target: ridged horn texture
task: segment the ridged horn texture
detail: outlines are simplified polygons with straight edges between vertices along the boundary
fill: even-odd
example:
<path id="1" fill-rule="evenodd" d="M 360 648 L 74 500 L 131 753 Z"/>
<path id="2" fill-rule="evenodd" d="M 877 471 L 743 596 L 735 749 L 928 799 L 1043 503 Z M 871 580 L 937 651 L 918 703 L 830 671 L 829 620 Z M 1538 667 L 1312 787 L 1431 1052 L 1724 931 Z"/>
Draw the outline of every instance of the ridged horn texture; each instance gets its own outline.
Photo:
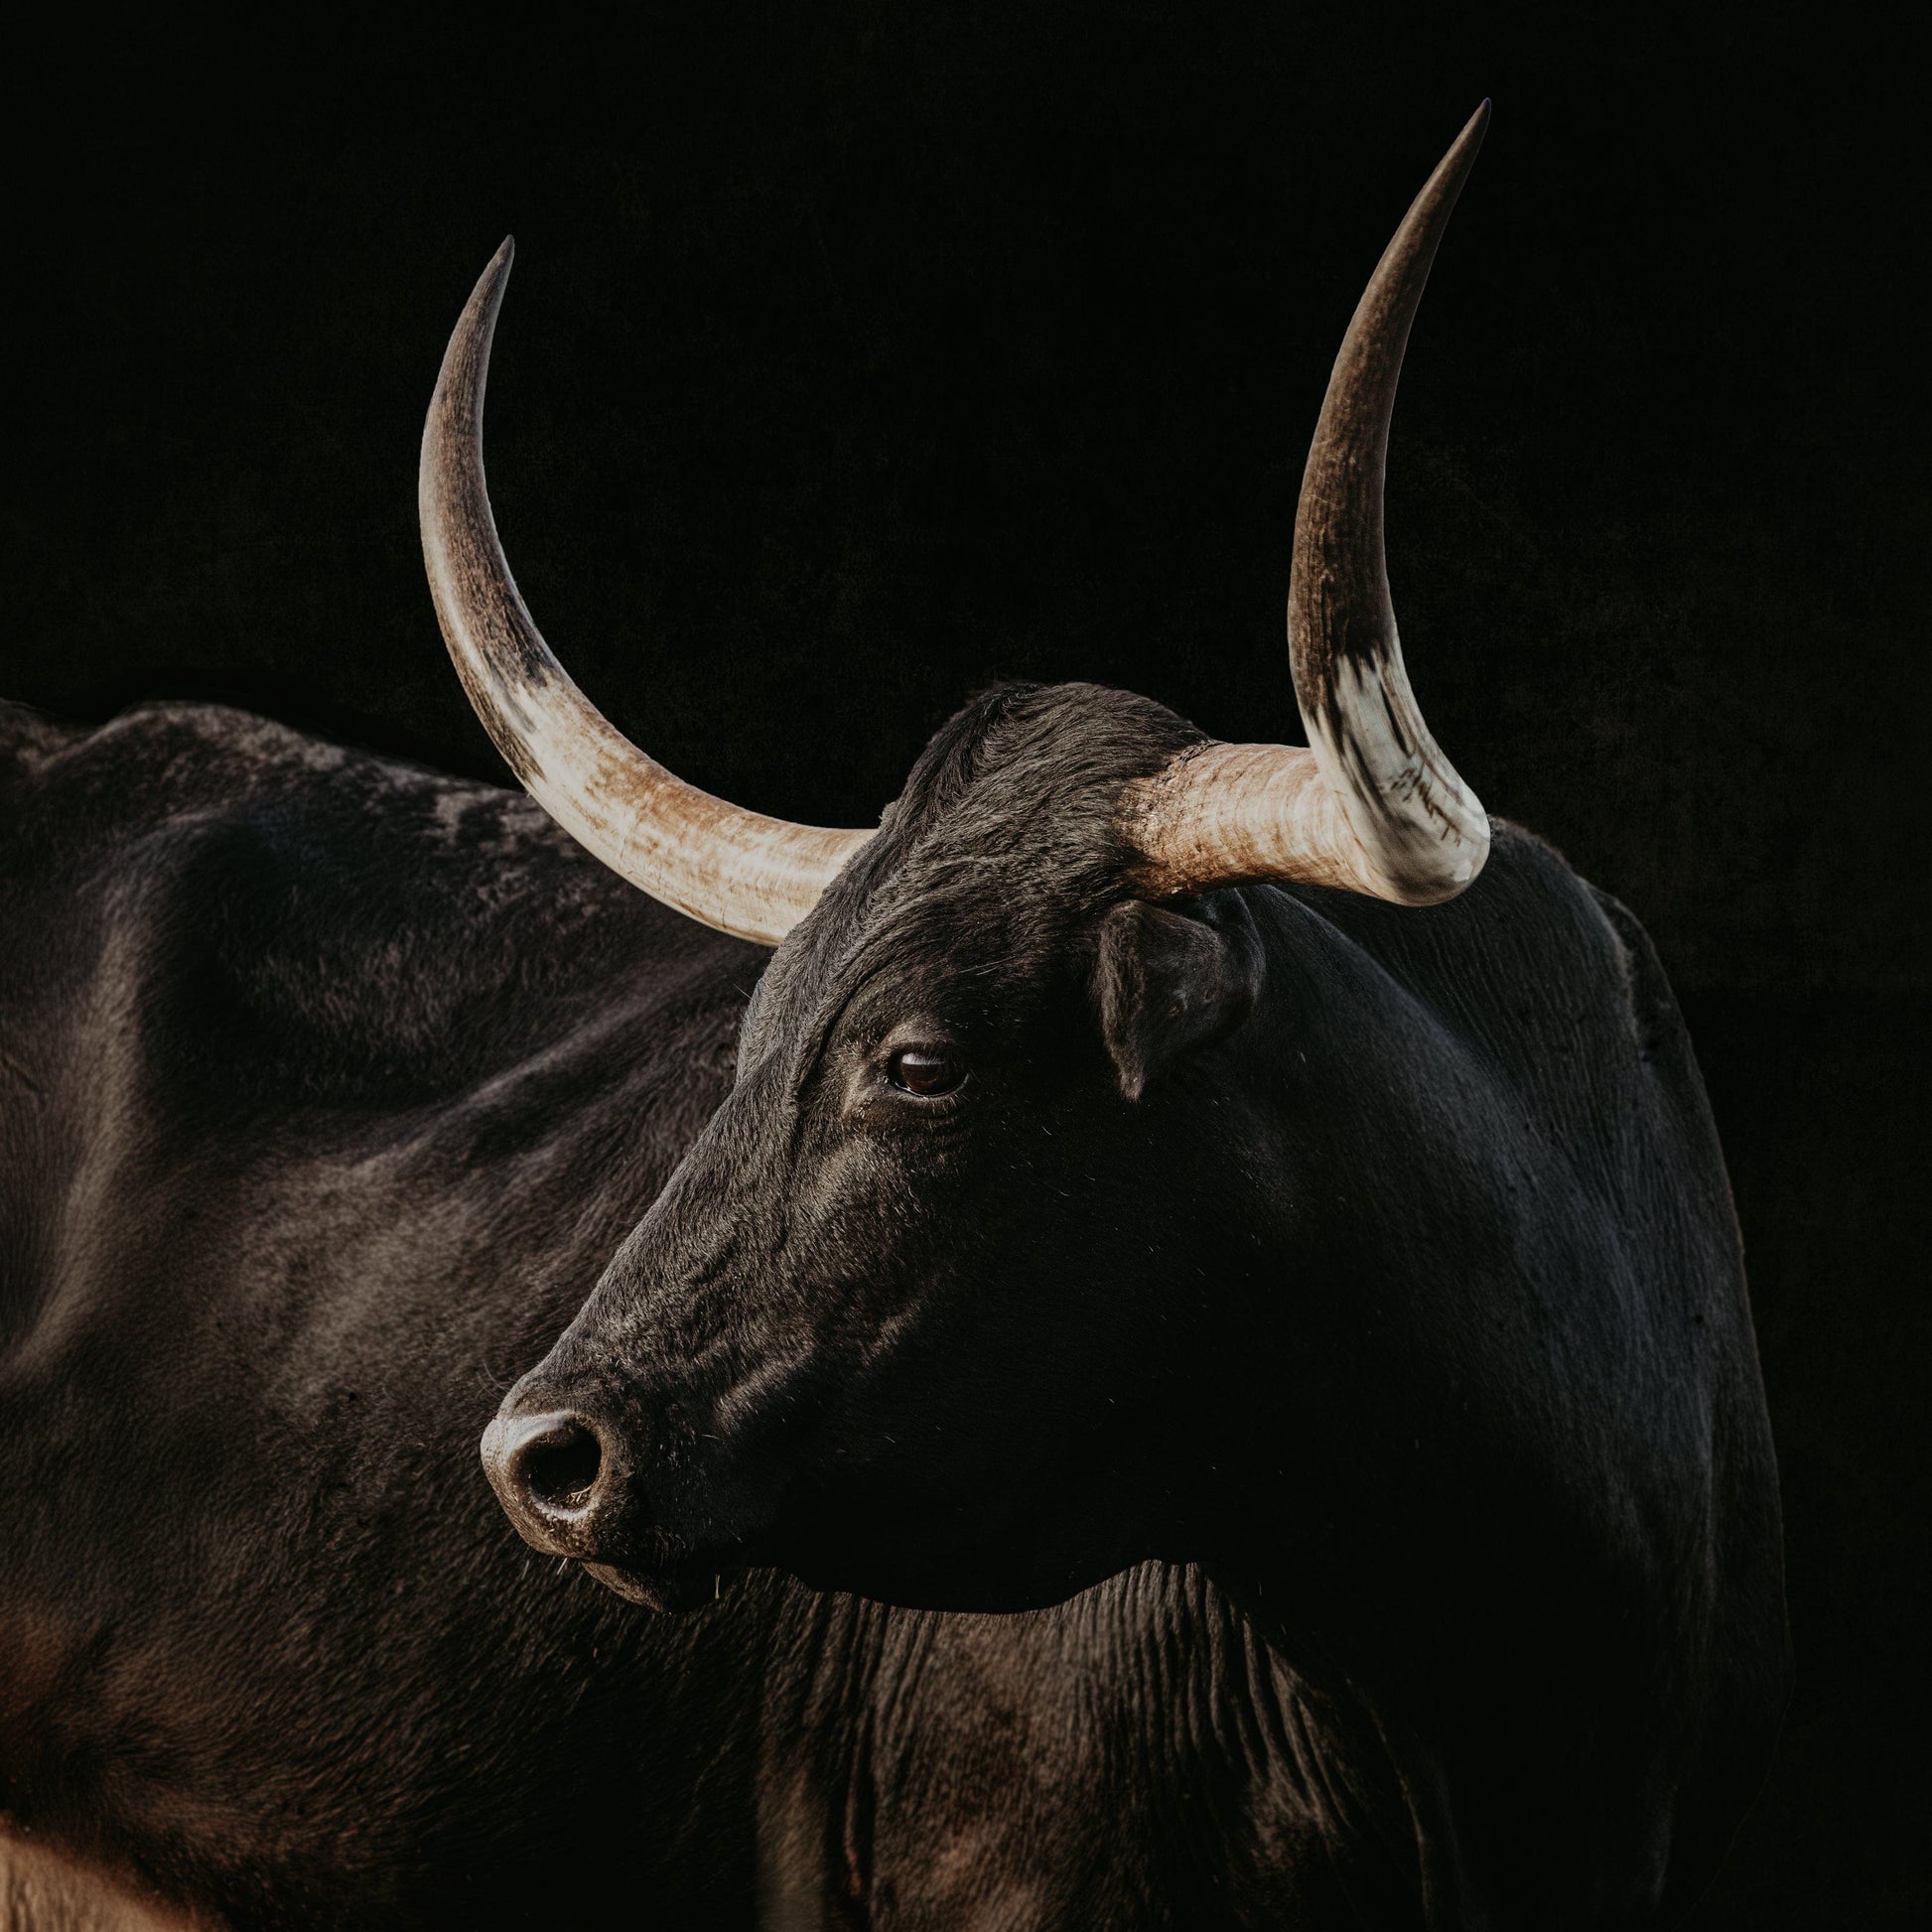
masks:
<path id="1" fill-rule="evenodd" d="M 623 737 L 591 705 L 548 647 L 523 603 L 502 553 L 487 495 L 482 450 L 482 424 L 490 344 L 514 249 L 506 239 L 476 286 L 446 351 L 425 429 L 419 476 L 419 518 L 429 581 L 442 632 L 470 700 L 494 743 L 522 784 L 568 832 L 625 880 L 696 920 L 747 939 L 773 946 L 809 911 L 828 883 L 872 833 L 798 825 L 737 807 L 682 781 Z"/>
<path id="2" fill-rule="evenodd" d="M 1297 515 L 1288 614 L 1292 676 L 1310 747 L 1209 744 L 1183 754 L 1156 775 L 1129 787 L 1118 812 L 1122 831 L 1143 856 L 1134 883 L 1157 897 L 1264 880 L 1291 880 L 1336 887 L 1406 904 L 1438 903 L 1465 890 L 1488 856 L 1489 830 L 1483 808 L 1430 736 L 1406 677 L 1385 567 L 1383 501 L 1388 434 L 1404 349 L 1437 247 L 1481 142 L 1490 112 L 1486 101 L 1472 117 L 1408 211 L 1362 297 L 1333 369 L 1308 460 Z"/>

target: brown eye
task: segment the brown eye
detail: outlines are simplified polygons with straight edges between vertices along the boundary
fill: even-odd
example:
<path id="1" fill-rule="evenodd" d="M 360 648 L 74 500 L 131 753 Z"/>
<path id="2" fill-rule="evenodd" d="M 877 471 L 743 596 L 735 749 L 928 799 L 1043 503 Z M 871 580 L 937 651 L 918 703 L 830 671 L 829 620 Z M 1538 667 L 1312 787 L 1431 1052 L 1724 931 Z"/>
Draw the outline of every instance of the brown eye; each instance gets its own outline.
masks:
<path id="1" fill-rule="evenodd" d="M 930 1047 L 904 1047 L 894 1052 L 888 1065 L 888 1078 L 894 1086 L 920 1097 L 936 1097 L 951 1092 L 960 1085 L 966 1075 L 964 1066 L 944 1050 Z"/>

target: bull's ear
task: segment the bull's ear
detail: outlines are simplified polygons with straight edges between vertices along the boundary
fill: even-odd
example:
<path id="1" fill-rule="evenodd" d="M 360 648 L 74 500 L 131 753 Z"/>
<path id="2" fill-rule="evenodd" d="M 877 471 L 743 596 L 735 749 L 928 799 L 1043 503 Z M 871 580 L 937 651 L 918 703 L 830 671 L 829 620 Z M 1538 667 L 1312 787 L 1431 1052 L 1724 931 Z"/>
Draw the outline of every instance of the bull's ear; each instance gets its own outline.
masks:
<path id="1" fill-rule="evenodd" d="M 1254 1005 L 1262 973 L 1262 949 L 1248 909 L 1238 893 L 1224 893 L 1173 908 L 1132 899 L 1113 906 L 1100 925 L 1095 988 L 1102 1032 L 1126 1099 L 1138 1102 L 1152 1080 L 1179 1055 L 1217 1041 L 1243 1023 Z"/>

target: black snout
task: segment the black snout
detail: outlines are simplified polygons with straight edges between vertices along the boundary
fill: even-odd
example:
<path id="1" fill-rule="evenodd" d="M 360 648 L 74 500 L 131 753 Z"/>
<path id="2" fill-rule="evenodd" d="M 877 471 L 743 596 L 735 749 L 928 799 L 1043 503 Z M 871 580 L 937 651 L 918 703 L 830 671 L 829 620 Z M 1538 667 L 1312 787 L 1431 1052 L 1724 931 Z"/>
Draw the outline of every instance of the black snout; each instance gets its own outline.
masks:
<path id="1" fill-rule="evenodd" d="M 486 1474 L 512 1522 L 528 1543 L 547 1554 L 582 1558 L 596 1555 L 601 1523 L 617 1511 L 623 1485 L 613 1442 L 592 1418 L 569 1410 L 534 1414 L 498 1414 L 483 1435 L 482 1457 Z"/>

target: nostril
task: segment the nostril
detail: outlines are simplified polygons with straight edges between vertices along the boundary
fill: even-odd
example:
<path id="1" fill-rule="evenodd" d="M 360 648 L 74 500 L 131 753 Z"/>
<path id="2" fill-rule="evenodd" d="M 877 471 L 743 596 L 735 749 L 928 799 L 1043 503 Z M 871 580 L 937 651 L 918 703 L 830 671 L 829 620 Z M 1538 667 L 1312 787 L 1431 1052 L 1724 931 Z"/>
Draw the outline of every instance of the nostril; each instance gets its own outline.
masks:
<path id="1" fill-rule="evenodd" d="M 579 1511 L 589 1500 L 604 1462 L 602 1447 L 595 1433 L 572 1419 L 559 1419 L 548 1432 L 525 1445 L 519 1467 L 526 1492 L 539 1507 L 561 1513 Z"/>
<path id="2" fill-rule="evenodd" d="M 612 1484 L 613 1470 L 605 1442 L 591 1419 L 574 1410 L 533 1414 L 499 1414 L 485 1429 L 480 1448 L 485 1472 L 513 1521 L 541 1547 L 548 1547 L 553 1530 L 582 1527 Z"/>
<path id="3" fill-rule="evenodd" d="M 534 1548 L 552 1555 L 588 1559 L 623 1503 L 627 1473 L 621 1437 L 607 1434 L 592 1417 L 574 1409 L 530 1414 L 513 1408 L 496 1416 L 485 1429 L 480 1447 L 484 1472 L 515 1528 Z"/>

